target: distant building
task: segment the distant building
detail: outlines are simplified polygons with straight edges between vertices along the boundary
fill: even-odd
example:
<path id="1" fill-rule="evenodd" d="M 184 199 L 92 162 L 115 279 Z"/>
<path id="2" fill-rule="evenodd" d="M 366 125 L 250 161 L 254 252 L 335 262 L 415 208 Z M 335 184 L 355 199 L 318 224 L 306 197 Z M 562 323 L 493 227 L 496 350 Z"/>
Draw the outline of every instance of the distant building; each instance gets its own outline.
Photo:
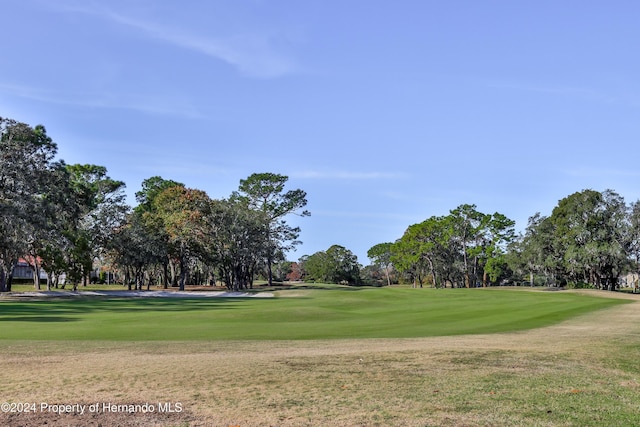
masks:
<path id="1" fill-rule="evenodd" d="M 637 289 L 640 281 L 639 282 L 639 277 L 638 273 L 629 273 L 619 278 L 619 283 L 620 287 L 632 288 Z"/>
<path id="2" fill-rule="evenodd" d="M 33 280 L 33 270 L 26 260 L 20 259 L 14 267 L 13 272 L 13 279 L 28 280 Z M 42 269 L 40 269 L 40 280 L 47 280 L 48 276 L 46 272 Z"/>

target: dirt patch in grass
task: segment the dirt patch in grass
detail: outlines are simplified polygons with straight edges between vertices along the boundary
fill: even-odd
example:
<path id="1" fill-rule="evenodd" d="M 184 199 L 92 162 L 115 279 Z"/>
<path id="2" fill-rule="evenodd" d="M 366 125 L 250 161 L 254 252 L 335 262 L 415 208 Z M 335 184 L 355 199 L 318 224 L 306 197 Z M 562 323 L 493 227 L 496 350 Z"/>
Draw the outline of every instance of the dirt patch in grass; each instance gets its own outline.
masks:
<path id="1" fill-rule="evenodd" d="M 640 348 L 640 302 L 603 310 L 547 328 L 516 333 L 411 339 L 390 339 L 252 342 L 246 341 L 202 342 L 0 342 L 0 352 L 5 368 L 0 373 L 3 399 L 12 402 L 50 402 L 62 404 L 114 402 L 120 404 L 171 404 L 180 406 L 182 412 L 70 414 L 57 418 L 48 413 L 28 414 L 0 414 L 0 425 L 105 425 L 135 426 L 146 425 L 179 426 L 415 426 L 478 426 L 513 425 L 561 426 L 582 425 L 640 425 L 640 405 L 637 399 L 640 372 L 633 363 L 625 364 L 624 352 Z"/>

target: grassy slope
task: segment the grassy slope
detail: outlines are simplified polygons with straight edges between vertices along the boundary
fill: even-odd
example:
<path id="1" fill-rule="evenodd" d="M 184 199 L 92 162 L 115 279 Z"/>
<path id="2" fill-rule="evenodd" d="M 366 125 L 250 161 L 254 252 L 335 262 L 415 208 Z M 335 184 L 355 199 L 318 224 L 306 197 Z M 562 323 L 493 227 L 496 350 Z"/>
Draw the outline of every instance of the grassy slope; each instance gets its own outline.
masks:
<path id="1" fill-rule="evenodd" d="M 173 299 L 102 299 L 92 298 L 37 301 L 3 301 L 0 305 L 0 339 L 49 340 L 106 340 L 129 341 L 164 340 L 225 340 L 230 339 L 275 340 L 367 338 L 398 338 L 505 332 L 546 326 L 580 314 L 618 304 L 625 301 L 556 292 L 517 292 L 505 290 L 473 290 L 393 289 L 312 290 L 296 292 L 296 297 L 267 298 Z"/>

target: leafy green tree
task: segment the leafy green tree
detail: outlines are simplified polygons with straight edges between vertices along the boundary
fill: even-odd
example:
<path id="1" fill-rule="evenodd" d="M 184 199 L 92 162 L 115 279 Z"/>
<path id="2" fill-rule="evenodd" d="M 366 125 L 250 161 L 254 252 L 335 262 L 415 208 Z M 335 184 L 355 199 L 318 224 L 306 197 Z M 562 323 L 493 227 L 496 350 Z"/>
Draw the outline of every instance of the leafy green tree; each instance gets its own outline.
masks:
<path id="1" fill-rule="evenodd" d="M 515 221 L 511 220 L 504 215 L 496 212 L 492 215 L 485 216 L 484 229 L 479 230 L 481 237 L 480 241 L 483 264 L 482 267 L 483 273 L 482 286 L 487 286 L 489 280 L 495 282 L 507 271 L 508 267 L 505 257 L 506 247 L 515 240 Z"/>
<path id="2" fill-rule="evenodd" d="M 166 250 L 164 241 L 160 242 L 156 241 L 162 237 L 152 231 L 146 224 L 142 216 L 137 212 L 129 213 L 126 223 L 117 229 L 108 247 L 110 258 L 115 265 L 123 269 L 125 273 L 125 281 L 130 291 L 133 280 L 136 290 L 141 290 L 143 286 L 145 275 L 149 276 L 150 269 L 155 265 L 162 264 L 166 259 Z M 150 276 L 147 282 L 147 290 L 150 284 Z"/>
<path id="3" fill-rule="evenodd" d="M 277 281 L 281 282 L 285 281 L 292 271 L 292 261 L 282 260 L 273 265 L 273 269 L 274 277 Z"/>
<path id="4" fill-rule="evenodd" d="M 509 266 L 506 255 L 501 253 L 493 256 L 487 259 L 486 263 L 483 268 L 484 273 L 483 286 L 487 286 L 488 281 L 495 283 L 510 276 L 511 276 Z"/>
<path id="5" fill-rule="evenodd" d="M 12 271 L 19 258 L 31 253 L 35 262 L 42 242 L 52 231 L 56 211 L 51 209 L 52 201 L 48 195 L 49 185 L 53 182 L 52 177 L 61 166 L 60 162 L 53 162 L 58 147 L 47 134 L 44 126 L 38 125 L 33 128 L 26 124 L 10 119 L 0 117 L 0 214 L 3 220 L 0 224 L 0 291 L 10 291 Z"/>
<path id="6" fill-rule="evenodd" d="M 392 253 L 391 248 L 394 243 L 388 242 L 375 245 L 368 250 L 367 255 L 373 263 L 384 271 L 388 287 L 391 285 L 390 272 L 392 265 L 391 259 Z"/>
<path id="7" fill-rule="evenodd" d="M 357 256 L 348 249 L 339 245 L 333 245 L 326 251 L 331 263 L 332 277 L 332 281 L 339 283 L 360 284 L 360 266 L 357 259 Z"/>
<path id="8" fill-rule="evenodd" d="M 619 276 L 627 264 L 627 251 L 625 246 L 627 231 L 627 209 L 622 197 L 611 190 L 600 192 L 592 190 L 584 190 L 563 198 L 554 209 L 549 220 L 553 229 L 553 237 L 559 252 L 563 254 L 562 271 L 569 281 L 575 283 L 587 283 L 597 288 L 615 289 Z"/>
<path id="9" fill-rule="evenodd" d="M 138 204 L 134 210 L 142 214 L 153 211 L 154 207 L 154 201 L 159 194 L 166 189 L 177 186 L 184 187 L 186 186 L 179 182 L 165 179 L 159 176 L 153 176 L 143 181 L 141 187 L 142 187 L 140 191 L 136 192 L 135 197 Z"/>
<path id="10" fill-rule="evenodd" d="M 528 282 L 533 287 L 535 283 L 534 278 L 536 275 L 544 277 L 544 283 L 555 283 L 557 275 L 561 273 L 561 261 L 563 256 L 559 251 L 554 241 L 554 234 L 551 222 L 548 217 L 542 216 L 539 212 L 528 219 L 528 224 L 524 234 L 509 245 L 508 253 L 506 257 L 510 268 L 521 275 L 528 275 Z"/>
<path id="11" fill-rule="evenodd" d="M 302 257 L 299 260 L 303 266 L 305 274 L 305 280 L 316 282 L 328 282 L 332 281 L 331 261 L 325 251 L 319 251 L 311 255 Z"/>
<path id="12" fill-rule="evenodd" d="M 297 264 L 297 280 L 306 281 L 310 281 L 314 279 L 310 277 L 310 276 L 307 269 L 307 262 L 310 257 L 310 255 L 302 255 L 298 260 L 296 264 Z"/>
<path id="13" fill-rule="evenodd" d="M 333 245 L 325 251 L 320 251 L 313 254 L 304 260 L 304 266 L 306 273 L 310 279 L 318 281 L 333 283 L 343 283 L 357 285 L 361 283 L 360 274 L 360 267 L 356 255 L 346 248 L 339 245 Z"/>
<path id="14" fill-rule="evenodd" d="M 421 255 L 418 250 L 418 243 L 410 237 L 410 226 L 402 237 L 395 242 L 391 248 L 391 261 L 396 271 L 398 271 L 403 279 L 408 277 L 415 287 L 418 281 L 422 286 L 422 276 L 425 271 Z"/>
<path id="15" fill-rule="evenodd" d="M 629 257 L 633 254 L 634 246 L 634 205 L 629 210 L 621 196 L 611 190 L 600 192 L 588 189 L 570 195 L 560 200 L 548 218 L 537 214 L 530 218 L 526 233 L 512 249 L 517 251 L 520 265 L 529 272 L 531 284 L 535 273 L 544 275 L 547 281 L 558 284 L 586 285 L 602 289 L 615 289 L 620 275 L 629 269 Z M 511 256 L 512 265 L 516 264 Z"/>
<path id="16" fill-rule="evenodd" d="M 167 235 L 171 253 L 178 261 L 180 269 L 179 289 L 184 291 L 191 261 L 205 253 L 209 236 L 209 230 L 207 226 L 207 218 L 211 210 L 211 200 L 206 193 L 200 190 L 187 188 L 180 186 L 173 186 L 164 190 L 153 199 L 154 209 Z"/>
<path id="17" fill-rule="evenodd" d="M 630 204 L 629 217 L 629 224 L 627 240 L 628 244 L 628 252 L 633 264 L 633 270 L 640 278 L 640 200 Z M 637 288 L 638 284 L 638 278 L 633 286 Z"/>
<path id="18" fill-rule="evenodd" d="M 478 258 L 483 252 L 481 245 L 479 243 L 481 240 L 481 234 L 488 221 L 487 215 L 481 213 L 476 210 L 476 205 L 463 204 L 450 211 L 452 230 L 452 243 L 457 246 L 462 257 L 462 263 L 464 282 L 465 287 L 470 287 L 471 283 L 477 283 L 477 262 Z"/>
<path id="19" fill-rule="evenodd" d="M 70 249 L 70 226 L 77 218 L 75 209 L 68 207 L 72 204 L 73 196 L 69 172 L 66 165 L 62 162 L 57 162 L 52 169 L 47 187 L 47 192 L 42 199 L 42 211 L 47 222 L 39 224 L 39 237 L 35 244 L 30 245 L 31 250 L 29 260 L 41 261 L 41 266 L 48 273 L 47 289 L 51 291 L 52 285 L 58 287 L 60 277 L 67 271 L 66 256 Z M 39 289 L 39 280 L 34 280 L 35 287 Z M 38 265 L 34 265 L 34 271 Z"/>
<path id="20" fill-rule="evenodd" d="M 287 215 L 296 213 L 301 216 L 310 216 L 307 210 L 299 211 L 307 205 L 306 193 L 299 189 L 285 191 L 285 185 L 288 180 L 287 176 L 271 173 L 256 173 L 240 181 L 239 191 L 233 194 L 232 198 L 245 200 L 249 208 L 262 212 L 268 227 L 266 262 L 269 285 L 272 285 L 272 265 L 278 255 L 291 249 L 296 245 L 300 243 L 297 239 L 301 228 L 288 225 L 284 219 Z"/>
<path id="21" fill-rule="evenodd" d="M 454 228 L 451 216 L 443 217 L 433 216 L 422 222 L 408 227 L 403 236 L 391 247 L 392 255 L 391 259 L 398 270 L 408 272 L 416 287 L 416 280 L 422 288 L 426 276 L 429 275 L 435 287 L 445 286 L 445 282 L 455 283 L 454 279 L 457 253 L 459 253 L 454 241 Z"/>
<path id="22" fill-rule="evenodd" d="M 396 269 L 409 275 L 414 283 L 415 287 L 418 283 L 421 287 L 426 279 L 437 287 L 444 286 L 449 282 L 453 286 L 468 286 L 478 283 L 478 278 L 482 275 L 482 282 L 485 287 L 489 280 L 495 281 L 506 272 L 506 262 L 503 256 L 507 246 L 515 237 L 514 221 L 499 213 L 488 215 L 477 211 L 474 205 L 461 205 L 446 216 L 433 216 L 420 223 L 409 226 L 402 237 L 390 247 L 391 255 L 390 259 Z"/>
<path id="23" fill-rule="evenodd" d="M 423 230 L 423 226 L 416 224 L 408 227 L 403 236 L 394 243 L 391 248 L 391 255 L 390 259 L 397 270 L 401 272 L 409 275 L 414 287 L 419 283 L 421 288 L 423 285 L 423 278 L 429 267 L 430 254 L 423 250 L 423 240 L 420 235 Z"/>
<path id="24" fill-rule="evenodd" d="M 383 269 L 378 266 L 373 264 L 362 267 L 360 273 L 361 282 L 365 285 L 379 286 L 383 286 L 386 282 L 386 278 Z"/>
<path id="25" fill-rule="evenodd" d="M 154 254 L 159 254 L 158 262 L 162 271 L 162 281 L 164 289 L 168 288 L 169 282 L 173 285 L 177 285 L 177 269 L 178 267 L 171 256 L 169 248 L 169 237 L 164 227 L 163 221 L 157 213 L 155 206 L 155 200 L 163 191 L 175 186 L 186 187 L 181 183 L 176 181 L 165 179 L 159 176 L 154 176 L 142 181 L 141 190 L 135 194 L 138 205 L 134 208 L 134 212 L 139 216 L 143 224 L 150 239 L 156 246 L 153 250 Z"/>
<path id="26" fill-rule="evenodd" d="M 217 265 L 220 271 L 220 275 L 229 290 L 236 291 L 251 288 L 253 283 L 256 270 L 267 256 L 269 248 L 268 235 L 268 224 L 265 220 L 263 212 L 247 208 L 246 200 L 233 198 L 229 200 L 214 200 L 211 204 L 211 212 L 207 219 L 209 238 L 209 253 L 213 262 Z"/>
<path id="27" fill-rule="evenodd" d="M 68 270 L 67 275 L 72 281 L 75 290 L 79 281 L 87 282 L 94 260 L 104 255 L 114 231 L 124 223 L 129 207 L 125 202 L 124 187 L 124 182 L 111 179 L 107 174 L 106 168 L 102 166 L 76 164 L 67 166 L 70 182 L 70 195 L 68 207 L 68 217 L 66 229 L 64 233 L 69 242 L 67 257 Z"/>

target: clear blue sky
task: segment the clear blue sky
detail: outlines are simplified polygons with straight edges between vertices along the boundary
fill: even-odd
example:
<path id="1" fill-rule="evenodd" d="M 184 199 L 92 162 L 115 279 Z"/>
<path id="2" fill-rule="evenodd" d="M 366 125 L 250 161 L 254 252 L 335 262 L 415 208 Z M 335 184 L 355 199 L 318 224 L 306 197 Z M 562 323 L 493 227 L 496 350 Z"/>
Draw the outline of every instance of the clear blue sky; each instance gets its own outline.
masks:
<path id="1" fill-rule="evenodd" d="M 372 245 L 400 238 L 406 227 L 469 202 L 485 213 L 500 212 L 515 220 L 520 231 L 534 212 L 549 214 L 559 199 L 584 188 L 617 190 L 629 203 L 640 198 L 640 24 L 639 1 L 536 1 L 236 0 L 110 0 L 5 0 L 2 5 L 0 72 L 0 115 L 36 125 L 44 124 L 66 163 L 94 163 L 108 167 L 110 177 L 125 181 L 131 204 L 143 180 L 156 174 L 206 191 L 213 198 L 227 197 L 252 172 L 272 172 L 288 175 L 290 187 L 306 190 L 312 217 L 291 219 L 302 227 L 302 245 L 291 259 L 339 244 L 351 249 L 363 264 L 370 263 L 365 254 Z"/>

